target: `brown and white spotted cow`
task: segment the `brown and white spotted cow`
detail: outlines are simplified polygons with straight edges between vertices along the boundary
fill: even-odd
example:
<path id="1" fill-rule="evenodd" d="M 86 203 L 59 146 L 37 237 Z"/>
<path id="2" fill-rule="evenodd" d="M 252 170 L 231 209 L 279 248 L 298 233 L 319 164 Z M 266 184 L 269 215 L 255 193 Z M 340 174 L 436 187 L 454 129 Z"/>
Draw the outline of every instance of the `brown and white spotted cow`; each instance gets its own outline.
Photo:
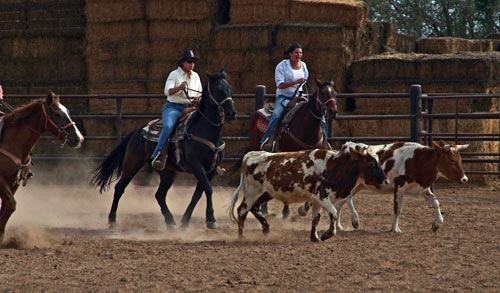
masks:
<path id="1" fill-rule="evenodd" d="M 379 164 L 377 155 L 367 148 L 354 144 L 346 151 L 314 150 L 309 150 L 294 152 L 270 153 L 262 151 L 249 152 L 243 158 L 241 169 L 240 184 L 234 193 L 229 209 L 229 215 L 234 222 L 238 223 L 239 237 L 243 237 L 244 222 L 249 211 L 258 219 L 262 226 L 264 235 L 269 232 L 269 225 L 259 208 L 261 204 L 275 198 L 286 204 L 306 202 L 311 202 L 313 207 L 313 218 L 310 239 L 315 242 L 319 241 L 317 230 L 322 207 L 328 211 L 330 219 L 330 228 L 322 234 L 321 240 L 325 240 L 335 235 L 335 222 L 337 218 L 337 212 L 329 198 L 329 194 L 333 192 L 349 195 L 352 189 L 359 180 L 368 185 L 374 185 L 387 184 L 386 177 Z M 243 198 L 237 210 L 238 215 L 237 220 L 234 212 L 234 208 L 241 190 Z"/>
<path id="2" fill-rule="evenodd" d="M 335 202 L 335 206 L 340 218 L 340 210 L 345 202 L 347 201 L 351 214 L 352 226 L 357 229 L 359 225 L 359 220 L 358 215 L 352 203 L 352 196 L 364 189 L 367 189 L 380 194 L 394 194 L 394 216 L 392 224 L 391 231 L 399 233 L 401 232 L 399 225 L 399 216 L 402 210 L 403 200 L 404 194 L 417 196 L 422 194 L 428 202 L 434 209 L 434 221 L 432 224 L 432 230 L 435 231 L 443 224 L 443 217 L 441 213 L 439 202 L 431 190 L 431 185 L 441 176 L 447 178 L 448 180 L 464 184 L 468 182 L 468 178 L 465 174 L 462 164 L 461 157 L 459 151 L 468 147 L 468 145 L 457 145 L 441 141 L 439 143 L 433 142 L 433 147 L 428 147 L 417 143 L 407 142 L 399 142 L 387 145 L 369 146 L 378 152 L 382 167 L 386 174 L 390 184 L 379 188 L 375 188 L 360 182 L 354 187 L 351 194 L 346 198 Z M 337 228 L 342 230 L 341 222 L 337 220 Z M 305 214 L 302 206 L 300 214 Z"/>

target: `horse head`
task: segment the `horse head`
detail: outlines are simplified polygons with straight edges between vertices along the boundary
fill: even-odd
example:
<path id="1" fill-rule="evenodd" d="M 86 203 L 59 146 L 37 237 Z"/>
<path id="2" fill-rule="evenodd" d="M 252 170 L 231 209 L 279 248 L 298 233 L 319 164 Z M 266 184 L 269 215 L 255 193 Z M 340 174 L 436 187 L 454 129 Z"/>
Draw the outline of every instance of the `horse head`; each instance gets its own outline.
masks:
<path id="1" fill-rule="evenodd" d="M 84 139 L 82 135 L 69 115 L 69 111 L 60 101 L 60 97 L 51 90 L 50 89 L 48 95 L 42 105 L 45 117 L 46 117 L 46 130 L 58 137 L 63 142 L 63 146 L 66 142 L 71 148 L 76 148 L 80 147 Z"/>
<path id="2" fill-rule="evenodd" d="M 200 106 L 200 110 L 203 110 L 203 107 L 209 103 L 213 103 L 217 106 L 220 119 L 222 124 L 225 120 L 234 120 L 236 117 L 236 112 L 233 101 L 232 96 L 232 87 L 228 82 L 226 78 L 226 74 L 224 70 L 219 71 L 219 72 L 212 74 L 207 71 L 208 82 L 203 91 L 203 97 Z"/>
<path id="3" fill-rule="evenodd" d="M 337 93 L 334 89 L 334 81 L 326 81 L 322 82 L 322 81 L 316 78 L 315 81 L 317 85 L 318 89 L 316 94 L 318 99 L 321 103 L 324 109 L 326 107 L 327 114 L 327 118 L 331 119 L 335 118 L 338 111 L 336 100 Z"/>

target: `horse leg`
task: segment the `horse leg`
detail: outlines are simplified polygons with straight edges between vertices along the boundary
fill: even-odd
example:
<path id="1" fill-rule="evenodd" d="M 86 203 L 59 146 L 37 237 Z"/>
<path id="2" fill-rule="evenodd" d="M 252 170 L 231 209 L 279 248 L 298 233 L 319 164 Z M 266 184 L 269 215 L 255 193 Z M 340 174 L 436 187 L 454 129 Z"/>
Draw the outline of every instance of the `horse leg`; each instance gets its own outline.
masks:
<path id="1" fill-rule="evenodd" d="M 188 227 L 193 212 L 204 190 L 205 192 L 207 204 L 206 209 L 206 227 L 210 229 L 216 229 L 217 227 L 215 218 L 212 198 L 213 190 L 210 182 L 215 174 L 213 171 L 208 174 L 206 174 L 202 167 L 195 170 L 194 174 L 198 180 L 197 186 L 190 202 L 182 218 L 181 223 L 184 228 Z"/>
<path id="2" fill-rule="evenodd" d="M 181 227 L 184 228 L 188 228 L 191 218 L 193 212 L 203 192 L 203 188 L 201 183 L 199 182 L 198 182 L 190 202 L 186 210 L 183 215 L 182 219 L 181 220 Z"/>
<path id="3" fill-rule="evenodd" d="M 174 181 L 176 172 L 170 171 L 164 171 L 160 173 L 160 183 L 155 195 L 157 202 L 160 207 L 161 212 L 164 217 L 165 223 L 167 224 L 167 228 L 170 228 L 176 225 L 174 218 L 167 205 L 166 204 L 166 196 L 168 191 L 172 185 Z"/>
<path id="4" fill-rule="evenodd" d="M 116 214 L 118 206 L 119 201 L 125 190 L 128 185 L 135 175 L 142 167 L 144 163 L 144 154 L 141 161 L 137 158 L 133 158 L 128 151 L 123 161 L 123 167 L 122 174 L 114 189 L 115 189 L 113 199 L 112 205 L 110 211 L 108 215 L 108 223 L 113 227 L 116 223 Z"/>
<path id="5" fill-rule="evenodd" d="M 12 214 L 16 209 L 16 202 L 14 198 L 13 193 L 8 189 L 2 188 L 2 190 L 0 190 L 1 194 L 0 198 L 1 200 L 0 215 L 0 244 L 3 240 L 3 239 L 5 232 L 5 228 L 8 221 Z M 9 186 L 5 184 L 4 184 L 4 186 Z"/>

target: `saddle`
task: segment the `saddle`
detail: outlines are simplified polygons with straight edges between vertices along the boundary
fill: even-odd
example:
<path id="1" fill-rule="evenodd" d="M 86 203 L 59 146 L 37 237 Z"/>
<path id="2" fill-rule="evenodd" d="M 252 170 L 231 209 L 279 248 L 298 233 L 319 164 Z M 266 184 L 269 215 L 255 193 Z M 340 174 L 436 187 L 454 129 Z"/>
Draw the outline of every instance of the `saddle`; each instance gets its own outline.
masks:
<path id="1" fill-rule="evenodd" d="M 174 150 L 176 157 L 177 164 L 179 164 L 181 157 L 181 151 L 179 148 L 179 143 L 185 136 L 190 120 L 191 114 L 198 108 L 194 107 L 188 107 L 183 110 L 180 118 L 177 122 L 172 133 L 168 139 L 166 143 L 168 144 L 172 144 L 175 146 Z M 157 143 L 159 139 L 163 125 L 163 121 L 161 118 L 157 118 L 148 122 L 141 130 L 141 134 L 143 138 L 149 141 Z"/>
<path id="2" fill-rule="evenodd" d="M 295 99 L 291 100 L 279 122 L 277 129 L 282 129 L 281 125 L 287 125 L 294 116 L 297 111 L 307 102 L 307 98 L 301 96 Z M 263 133 L 267 130 L 269 123 L 274 107 L 274 103 L 266 102 L 262 108 L 257 111 L 259 117 L 256 123 L 256 128 Z"/>

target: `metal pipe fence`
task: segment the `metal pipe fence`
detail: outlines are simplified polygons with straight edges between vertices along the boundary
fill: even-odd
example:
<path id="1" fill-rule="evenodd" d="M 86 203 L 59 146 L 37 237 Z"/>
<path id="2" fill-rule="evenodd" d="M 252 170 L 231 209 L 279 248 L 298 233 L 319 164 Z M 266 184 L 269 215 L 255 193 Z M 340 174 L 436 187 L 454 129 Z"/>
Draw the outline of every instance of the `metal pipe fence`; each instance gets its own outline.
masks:
<path id="1" fill-rule="evenodd" d="M 422 89 L 420 85 L 412 85 L 408 93 L 339 93 L 336 99 L 393 99 L 406 98 L 410 99 L 410 107 L 407 114 L 359 115 L 338 113 L 335 119 L 339 121 L 349 121 L 364 120 L 368 121 L 387 120 L 410 120 L 409 136 L 397 136 L 375 137 L 366 136 L 350 137 L 342 137 L 336 136 L 332 124 L 328 122 L 330 137 L 327 139 L 331 142 L 344 142 L 349 140 L 368 143 L 377 142 L 412 141 L 430 145 L 433 140 L 446 140 L 458 143 L 476 141 L 500 141 L 500 133 L 464 133 L 460 128 L 461 121 L 468 120 L 491 119 L 498 120 L 497 130 L 500 126 L 500 111 L 466 113 L 460 112 L 459 100 L 469 100 L 481 103 L 483 101 L 496 101 L 496 105 L 500 104 L 500 94 L 422 94 Z M 115 140 L 118 144 L 124 136 L 123 129 L 123 120 L 139 120 L 159 118 L 160 114 L 142 114 L 124 113 L 123 106 L 123 99 L 165 99 L 164 95 L 118 94 L 104 94 L 102 95 L 60 95 L 63 101 L 72 100 L 80 100 L 103 99 L 115 101 L 116 111 L 112 114 L 103 114 L 83 113 L 71 114 L 74 120 L 96 119 L 111 120 L 115 122 L 115 134 L 105 135 L 86 135 L 85 140 Z M 500 149 L 493 152 L 461 152 L 464 163 L 485 163 L 496 164 L 496 171 L 469 171 L 468 174 L 487 175 L 500 175 Z M 235 100 L 244 99 L 253 99 L 255 103 L 255 109 L 262 107 L 265 99 L 273 99 L 274 95 L 267 94 L 264 86 L 257 86 L 254 94 L 234 94 Z M 449 100 L 455 102 L 455 111 L 450 113 L 434 113 L 433 103 L 440 100 Z M 104 157 L 93 156 L 79 157 L 53 155 L 55 156 L 35 156 L 34 160 L 100 160 Z M 434 132 L 434 122 L 441 120 L 454 120 L 454 131 L 449 133 Z M 40 98 L 40 95 L 4 95 L 4 101 Z M 248 136 L 225 136 L 224 140 L 229 142 L 234 141 L 248 141 Z M 236 115 L 237 120 L 249 120 L 252 115 Z M 42 139 L 54 139 L 48 135 L 43 135 Z M 235 160 L 235 157 L 228 157 L 224 160 Z"/>

